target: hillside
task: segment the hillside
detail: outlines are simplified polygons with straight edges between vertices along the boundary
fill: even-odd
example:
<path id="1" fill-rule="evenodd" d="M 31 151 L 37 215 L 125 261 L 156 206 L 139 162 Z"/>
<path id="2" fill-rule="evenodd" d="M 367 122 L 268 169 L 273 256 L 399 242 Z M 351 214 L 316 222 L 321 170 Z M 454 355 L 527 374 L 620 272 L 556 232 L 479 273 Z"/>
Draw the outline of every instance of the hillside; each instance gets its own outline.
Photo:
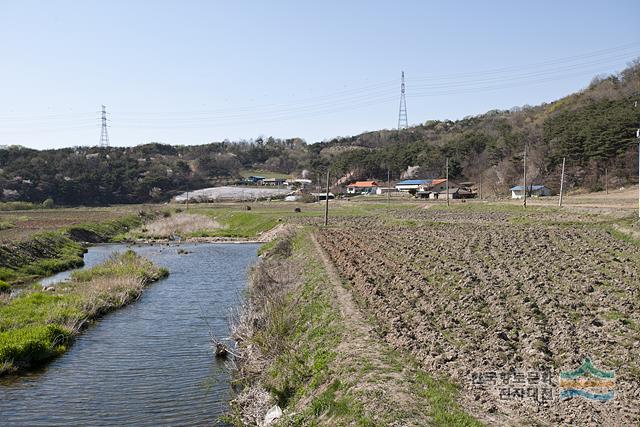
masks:
<path id="1" fill-rule="evenodd" d="M 561 159 L 566 156 L 569 187 L 581 186 L 593 191 L 603 187 L 604 169 L 608 169 L 611 183 L 622 185 L 637 180 L 637 145 L 635 134 L 640 122 L 640 109 L 634 109 L 634 102 L 640 94 L 640 63 L 637 61 L 618 75 L 594 78 L 587 89 L 550 103 L 534 107 L 526 106 L 504 111 L 494 110 L 481 115 L 454 121 L 431 121 L 403 131 L 387 130 L 366 133 L 353 137 L 335 139 L 309 147 L 325 161 L 328 157 L 342 174 L 351 173 L 354 178 L 371 178 L 386 179 L 388 167 L 395 179 L 410 166 L 420 166 L 416 177 L 443 176 L 446 157 L 450 157 L 450 174 L 455 179 L 478 181 L 482 178 L 488 189 L 498 193 L 521 181 L 523 152 L 526 143 L 529 149 L 529 176 L 538 183 L 543 183 L 552 188 L 558 187 Z"/>
<path id="2" fill-rule="evenodd" d="M 453 180 L 483 181 L 486 191 L 501 195 L 510 186 L 520 182 L 524 145 L 529 147 L 529 176 L 536 182 L 556 189 L 562 157 L 567 157 L 567 182 L 569 188 L 578 187 L 597 191 L 603 187 L 604 169 L 608 170 L 611 186 L 622 186 L 637 181 L 637 147 L 635 131 L 640 122 L 640 109 L 634 109 L 633 103 L 640 95 L 640 63 L 637 59 L 628 68 L 616 75 L 595 78 L 586 89 L 548 104 L 519 107 L 507 111 L 497 110 L 455 121 L 432 121 L 404 130 L 383 130 L 311 144 L 297 138 L 285 140 L 272 138 L 233 142 L 226 141 L 196 146 L 173 146 L 154 143 L 128 148 L 79 147 L 41 151 L 12 146 L 0 149 L 0 201 L 19 200 L 41 202 L 51 196 L 59 205 L 129 203 L 167 200 L 179 191 L 235 182 L 247 170 L 258 170 L 286 175 L 299 175 L 306 169 L 315 177 L 331 165 L 335 178 L 358 179 L 370 178 L 386 180 L 388 168 L 393 179 L 400 179 L 409 166 L 418 166 L 416 177 L 442 176 L 446 157 L 450 158 L 450 174 Z"/>

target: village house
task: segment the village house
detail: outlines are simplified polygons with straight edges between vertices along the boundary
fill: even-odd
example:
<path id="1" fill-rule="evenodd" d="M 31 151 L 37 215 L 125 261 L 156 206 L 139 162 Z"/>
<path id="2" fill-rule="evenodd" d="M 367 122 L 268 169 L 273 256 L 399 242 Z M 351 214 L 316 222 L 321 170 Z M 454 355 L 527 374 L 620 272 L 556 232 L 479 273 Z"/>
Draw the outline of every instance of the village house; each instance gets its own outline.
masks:
<path id="1" fill-rule="evenodd" d="M 432 179 L 413 179 L 411 180 L 405 180 L 398 182 L 395 186 L 396 190 L 400 192 L 409 192 L 414 193 L 420 189 L 421 185 L 422 187 L 431 185 Z"/>
<path id="2" fill-rule="evenodd" d="M 529 197 L 551 196 L 551 190 L 543 185 L 528 185 L 526 188 L 528 198 Z M 510 189 L 512 195 L 512 199 L 520 199 L 524 198 L 525 191 L 525 187 L 520 185 L 521 186 L 515 186 Z"/>
<path id="3" fill-rule="evenodd" d="M 446 199 L 448 194 L 449 199 L 463 199 L 474 198 L 477 194 L 465 188 L 457 187 L 454 188 L 449 188 L 449 190 L 440 191 L 438 194 L 438 198 Z"/>
<path id="4" fill-rule="evenodd" d="M 376 181 L 358 181 L 354 183 L 347 186 L 347 194 L 368 194 L 375 193 L 377 188 L 380 187 Z"/>

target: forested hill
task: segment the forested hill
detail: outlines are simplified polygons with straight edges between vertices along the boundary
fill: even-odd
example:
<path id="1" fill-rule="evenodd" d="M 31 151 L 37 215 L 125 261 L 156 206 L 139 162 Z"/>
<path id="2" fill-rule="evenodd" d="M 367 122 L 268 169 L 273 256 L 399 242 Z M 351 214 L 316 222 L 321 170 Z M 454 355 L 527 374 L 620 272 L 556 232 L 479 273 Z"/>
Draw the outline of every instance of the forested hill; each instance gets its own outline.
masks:
<path id="1" fill-rule="evenodd" d="M 634 109 L 634 101 L 640 98 L 640 61 L 616 75 L 595 78 L 585 90 L 554 102 L 533 107 L 526 106 L 505 111 L 496 110 L 455 121 L 432 121 L 404 130 L 382 130 L 308 145 L 301 139 L 260 139 L 249 141 L 212 143 L 198 146 L 173 146 L 154 143 L 128 148 L 79 147 L 42 151 L 10 146 L 0 149 L 0 200 L 22 200 L 40 202 L 49 197 L 59 204 L 100 204 L 163 201 L 180 191 L 231 182 L 241 177 L 243 171 L 257 169 L 299 176 L 305 168 L 314 176 L 330 165 L 335 177 L 343 182 L 367 178 L 385 180 L 389 169 L 393 179 L 402 178 L 409 167 L 414 177 L 443 176 L 446 157 L 450 158 L 450 176 L 457 181 L 477 181 L 482 177 L 486 189 L 502 195 L 508 187 L 520 182 L 524 146 L 528 146 L 529 174 L 535 182 L 557 188 L 560 163 L 566 156 L 569 185 L 593 189 L 602 188 L 604 169 L 608 169 L 612 186 L 637 182 L 637 143 L 634 132 L 640 123 L 640 107 Z"/>
<path id="2" fill-rule="evenodd" d="M 637 181 L 637 143 L 635 134 L 640 122 L 640 102 L 638 108 L 634 108 L 634 100 L 640 100 L 640 62 L 635 61 L 633 65 L 616 75 L 594 78 L 588 88 L 554 102 L 533 107 L 529 106 L 519 107 L 507 111 L 493 110 L 481 115 L 454 121 L 430 121 L 400 132 L 393 130 L 378 131 L 347 138 L 339 138 L 310 146 L 311 150 L 323 159 L 330 157 L 334 166 L 343 173 L 351 172 L 354 178 L 368 177 L 386 179 L 387 166 L 395 178 L 409 166 L 419 166 L 415 177 L 443 176 L 446 157 L 450 157 L 450 173 L 455 180 L 479 181 L 481 174 L 483 181 L 498 194 L 521 180 L 523 151 L 526 143 L 531 167 L 529 174 L 535 182 L 557 188 L 562 157 L 566 157 L 569 185 L 597 189 L 603 185 L 604 168 L 607 168 L 613 184 L 622 185 Z"/>

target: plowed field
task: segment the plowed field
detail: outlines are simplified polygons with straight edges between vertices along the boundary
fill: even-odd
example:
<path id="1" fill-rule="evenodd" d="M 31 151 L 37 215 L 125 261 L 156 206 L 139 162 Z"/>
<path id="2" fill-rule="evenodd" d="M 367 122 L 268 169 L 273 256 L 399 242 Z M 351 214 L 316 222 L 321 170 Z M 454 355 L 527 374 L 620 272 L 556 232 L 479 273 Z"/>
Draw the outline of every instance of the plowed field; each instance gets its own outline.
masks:
<path id="1" fill-rule="evenodd" d="M 603 425 L 636 425 L 640 418 L 640 246 L 612 235 L 605 227 L 592 225 L 583 218 L 571 224 L 564 217 L 554 223 L 552 214 L 541 217 L 544 221 L 519 223 L 506 214 L 443 211 L 419 214 L 421 221 L 409 222 L 405 219 L 395 224 L 387 218 L 365 217 L 344 219 L 339 226 L 319 231 L 318 239 L 366 312 L 375 317 L 380 336 L 395 346 L 413 353 L 428 371 L 450 378 L 461 386 L 463 407 L 491 424 L 529 424 L 535 420 L 544 424 Z M 558 381 L 559 372 L 578 368 L 587 355 L 599 369 L 615 371 L 615 398 L 606 403 L 578 398 L 560 400 Z M 550 383 L 522 380 L 525 397 L 517 393 L 519 375 L 529 376 L 550 374 Z"/>

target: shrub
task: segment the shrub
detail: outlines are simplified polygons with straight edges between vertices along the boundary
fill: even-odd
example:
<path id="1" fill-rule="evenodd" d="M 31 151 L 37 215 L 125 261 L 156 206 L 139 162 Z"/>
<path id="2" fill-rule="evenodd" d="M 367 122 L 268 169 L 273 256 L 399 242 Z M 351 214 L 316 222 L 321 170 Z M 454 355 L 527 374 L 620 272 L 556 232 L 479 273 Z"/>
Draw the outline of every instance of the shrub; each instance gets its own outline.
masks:
<path id="1" fill-rule="evenodd" d="M 47 198 L 47 199 L 43 201 L 42 206 L 43 208 L 48 209 L 52 209 L 54 206 L 54 200 L 51 198 Z"/>

